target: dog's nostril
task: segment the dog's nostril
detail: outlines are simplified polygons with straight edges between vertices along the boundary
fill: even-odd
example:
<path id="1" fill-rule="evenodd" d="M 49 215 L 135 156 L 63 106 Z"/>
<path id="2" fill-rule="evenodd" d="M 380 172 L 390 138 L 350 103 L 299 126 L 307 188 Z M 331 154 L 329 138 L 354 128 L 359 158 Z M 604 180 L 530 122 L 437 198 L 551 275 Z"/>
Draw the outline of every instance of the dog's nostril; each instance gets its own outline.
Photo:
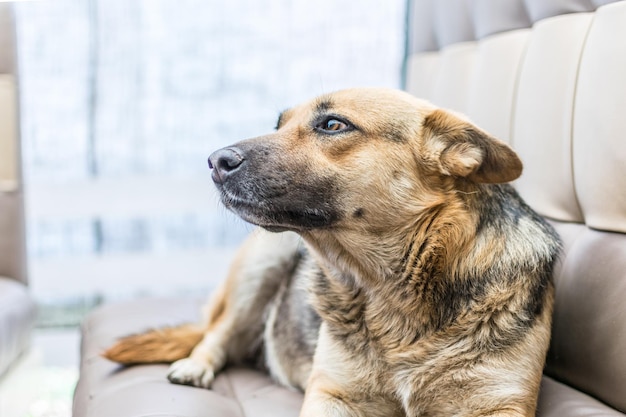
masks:
<path id="1" fill-rule="evenodd" d="M 220 157 L 217 161 L 217 168 L 224 171 L 231 171 L 239 166 L 243 160 L 239 155 L 233 152 L 234 153 L 229 153 Z"/>
<path id="2" fill-rule="evenodd" d="M 226 149 L 221 149 L 213 153 L 209 158 L 208 164 L 211 169 L 213 169 L 213 178 L 215 181 L 220 183 L 224 181 L 229 174 L 237 170 L 241 165 L 245 159 L 245 158 L 241 156 L 242 152 L 236 148 L 224 148 Z"/>

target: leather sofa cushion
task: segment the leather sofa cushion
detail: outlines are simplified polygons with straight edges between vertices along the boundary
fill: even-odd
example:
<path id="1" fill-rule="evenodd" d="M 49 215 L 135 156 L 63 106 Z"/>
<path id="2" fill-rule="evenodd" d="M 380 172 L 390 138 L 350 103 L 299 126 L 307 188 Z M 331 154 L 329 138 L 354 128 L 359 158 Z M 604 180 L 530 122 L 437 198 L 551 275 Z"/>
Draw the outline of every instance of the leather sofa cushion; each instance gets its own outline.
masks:
<path id="1" fill-rule="evenodd" d="M 475 0 L 471 3 L 472 7 L 472 14 L 476 39 L 481 39 L 497 33 L 524 28 L 529 28 L 531 25 L 525 6 L 522 0 Z"/>
<path id="2" fill-rule="evenodd" d="M 537 417 L 623 417 L 623 414 L 588 396 L 576 390 L 549 377 L 544 376 L 542 383 L 537 413 Z"/>
<path id="3" fill-rule="evenodd" d="M 593 228 L 601 230 L 626 233 L 626 177 L 625 173 L 626 161 L 626 148 L 624 138 L 626 123 L 624 112 L 626 105 L 626 36 L 626 2 L 622 1 L 599 8 L 595 14 L 581 58 L 576 94 L 573 123 L 573 155 L 574 183 L 586 225 Z"/>
<path id="4" fill-rule="evenodd" d="M 626 235 L 593 230 L 581 225 L 555 222 L 556 229 L 562 237 L 565 245 L 565 252 L 560 266 L 555 275 L 557 289 L 553 322 L 552 344 L 548 355 L 547 370 L 548 374 L 621 410 L 626 410 L 626 363 L 625 359 L 626 333 L 624 329 L 626 282 L 625 278 L 626 264 Z"/>
<path id="5" fill-rule="evenodd" d="M 594 13 L 576 13 L 549 18 L 536 23 L 532 31 L 519 74 L 513 129 L 513 145 L 524 163 L 524 173 L 515 186 L 527 203 L 544 216 L 568 222 L 583 222 L 584 218 L 577 199 L 572 171 L 572 130 L 573 104 L 578 74 L 578 64 Z"/>
<path id="6" fill-rule="evenodd" d="M 468 89 L 468 101 L 466 113 L 477 125 L 499 139 L 511 144 L 511 127 L 519 67 L 524 54 L 530 33 L 530 29 L 520 29 L 491 36 L 477 43 L 476 51 Z"/>
<path id="7" fill-rule="evenodd" d="M 541 0 L 524 0 L 528 14 L 533 22 L 555 16 L 574 13 L 593 11 L 596 6 L 592 4 L 589 0 L 553 0 L 549 1 Z"/>
<path id="8" fill-rule="evenodd" d="M 166 378 L 168 365 L 148 365 L 123 368 L 102 358 L 98 354 L 118 337 L 152 328 L 199 320 L 201 301 L 196 299 L 150 299 L 107 305 L 92 312 L 82 325 L 81 366 L 80 378 L 75 392 L 73 411 L 73 417 L 175 416 L 184 417 L 212 415 L 224 417 L 256 416 L 264 417 L 298 416 L 303 394 L 276 385 L 263 373 L 251 369 L 230 367 L 218 374 L 211 390 L 171 384 Z"/>

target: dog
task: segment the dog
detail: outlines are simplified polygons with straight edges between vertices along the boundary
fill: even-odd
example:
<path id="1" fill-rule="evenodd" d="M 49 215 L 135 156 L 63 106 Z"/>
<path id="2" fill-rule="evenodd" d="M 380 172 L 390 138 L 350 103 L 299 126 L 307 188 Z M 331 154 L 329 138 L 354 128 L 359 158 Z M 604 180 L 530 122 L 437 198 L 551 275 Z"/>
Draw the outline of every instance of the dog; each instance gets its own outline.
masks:
<path id="1" fill-rule="evenodd" d="M 216 374 L 226 365 L 261 357 L 264 366 L 278 383 L 306 392 L 300 416 L 422 416 L 534 416 L 550 334 L 554 294 L 552 272 L 560 252 L 560 239 L 551 226 L 523 202 L 509 183 L 522 175 L 522 162 L 509 146 L 486 133 L 463 116 L 440 108 L 398 90 L 368 88 L 344 90 L 322 96 L 281 113 L 274 133 L 240 142 L 212 153 L 208 162 L 224 205 L 247 222 L 260 226 L 242 246 L 224 283 L 211 296 L 204 310 L 204 323 L 157 330 L 124 338 L 104 352 L 105 357 L 123 364 L 173 362 L 167 378 L 174 383 L 209 388 Z"/>

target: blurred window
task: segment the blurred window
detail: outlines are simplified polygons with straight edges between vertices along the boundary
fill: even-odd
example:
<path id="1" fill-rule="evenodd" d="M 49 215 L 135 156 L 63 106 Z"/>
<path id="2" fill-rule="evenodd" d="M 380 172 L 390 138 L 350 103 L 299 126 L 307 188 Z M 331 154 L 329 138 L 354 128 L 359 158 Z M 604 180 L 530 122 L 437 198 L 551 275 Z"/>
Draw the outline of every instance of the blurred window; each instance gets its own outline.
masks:
<path id="1" fill-rule="evenodd" d="M 29 262 L 33 290 L 38 298 L 48 301 L 89 298 L 117 298 L 145 294 L 203 292 L 222 279 L 236 246 L 252 228 L 219 206 L 206 164 L 207 156 L 218 147 L 270 131 L 280 111 L 321 93 L 352 86 L 376 86 L 399 87 L 404 47 L 405 0 L 315 0 L 59 0 L 44 2 L 27 2 L 16 5 L 21 97 L 21 124 L 27 199 Z"/>

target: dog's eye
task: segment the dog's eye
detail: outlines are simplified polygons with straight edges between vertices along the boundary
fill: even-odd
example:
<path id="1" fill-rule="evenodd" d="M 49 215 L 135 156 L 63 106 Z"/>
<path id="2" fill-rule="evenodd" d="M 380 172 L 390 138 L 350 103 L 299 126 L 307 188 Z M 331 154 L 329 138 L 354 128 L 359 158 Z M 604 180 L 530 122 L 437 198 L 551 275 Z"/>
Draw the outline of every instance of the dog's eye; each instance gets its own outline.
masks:
<path id="1" fill-rule="evenodd" d="M 325 119 L 316 126 L 316 129 L 329 133 L 336 133 L 350 129 L 352 127 L 345 122 L 333 117 L 330 117 Z"/>
<path id="2" fill-rule="evenodd" d="M 324 130 L 335 131 L 343 130 L 347 127 L 346 124 L 335 119 L 331 119 L 326 122 L 325 123 Z"/>

